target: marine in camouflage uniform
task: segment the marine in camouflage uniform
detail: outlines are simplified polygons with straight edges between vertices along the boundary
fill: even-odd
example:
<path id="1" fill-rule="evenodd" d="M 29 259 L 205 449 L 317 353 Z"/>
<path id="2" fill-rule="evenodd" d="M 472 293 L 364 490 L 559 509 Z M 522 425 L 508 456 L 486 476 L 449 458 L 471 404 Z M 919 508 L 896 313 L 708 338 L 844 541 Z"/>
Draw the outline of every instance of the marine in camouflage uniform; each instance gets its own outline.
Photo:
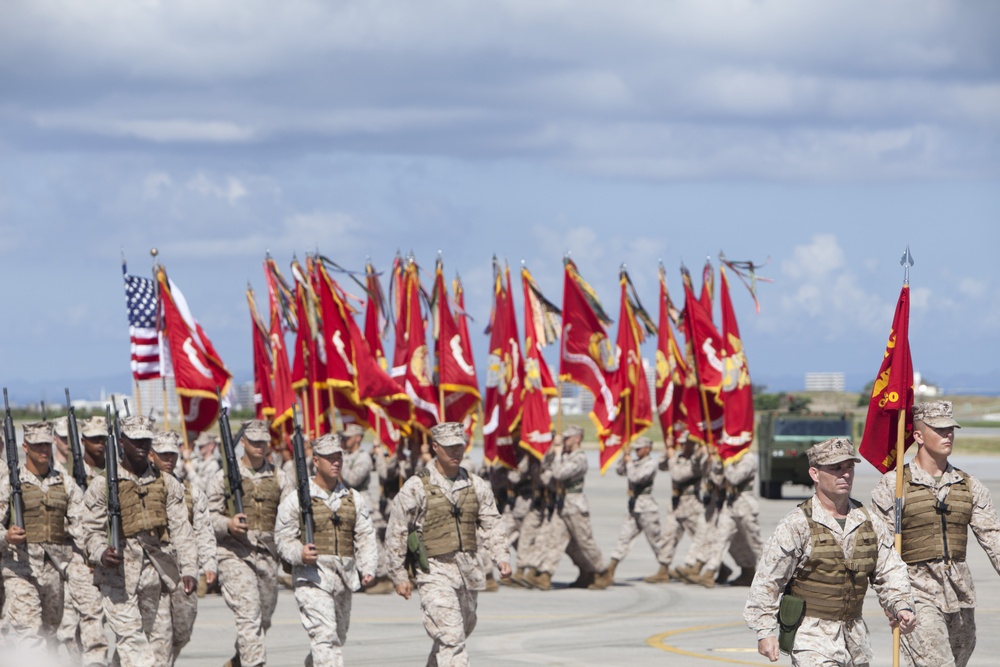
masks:
<path id="1" fill-rule="evenodd" d="M 148 459 L 153 437 L 151 418 L 131 415 L 120 420 L 122 458 L 118 465 L 122 532 L 120 553 L 108 545 L 107 485 L 104 479 L 96 478 L 85 493 L 87 553 L 96 567 L 94 578 L 102 593 L 106 621 L 116 638 L 117 660 L 126 667 L 151 667 L 155 664 L 167 664 L 171 658 L 172 628 L 169 619 L 170 594 L 180 586 L 186 594 L 193 594 L 196 588 L 197 566 L 197 547 L 185 506 L 183 486 L 170 475 L 162 475 Z"/>
<path id="2" fill-rule="evenodd" d="M 517 551 L 517 570 L 510 580 L 514 583 L 527 588 L 532 587 L 527 578 L 528 573 L 536 577 L 535 570 L 538 565 L 541 546 L 540 534 L 545 517 L 544 485 L 540 481 L 541 469 L 540 461 L 532 454 L 524 453 L 515 470 L 509 472 L 508 481 L 514 496 L 514 503 L 510 513 L 511 517 L 510 521 L 517 529 L 516 541 L 513 536 L 510 541 Z"/>
<path id="3" fill-rule="evenodd" d="M 477 528 L 481 528 L 493 561 L 503 578 L 510 577 L 507 542 L 491 488 L 487 481 L 460 468 L 467 441 L 461 423 L 449 422 L 431 427 L 434 460 L 417 475 L 407 480 L 395 499 L 386 534 L 386 546 L 391 576 L 398 594 L 408 600 L 413 590 L 406 565 L 408 535 L 412 531 L 419 535 L 426 550 L 428 572 L 416 566 L 415 578 L 424 619 L 424 626 L 433 643 L 427 665 L 461 667 L 470 663 L 465 641 L 475 627 L 478 592 L 485 589 L 486 579 L 477 552 Z"/>
<path id="4" fill-rule="evenodd" d="M 690 440 L 685 432 L 678 437 L 676 447 L 669 450 L 658 466 L 663 470 L 669 470 L 672 482 L 671 512 L 667 513 L 664 522 L 664 533 L 670 547 L 671 561 L 685 532 L 692 538 L 692 544 L 681 566 L 670 571 L 671 576 L 683 580 L 685 573 L 701 571 L 703 553 L 696 550 L 695 545 L 703 545 L 708 527 L 706 523 L 706 508 L 700 496 L 703 477 L 709 472 L 710 458 L 707 447 Z"/>
<path id="5" fill-rule="evenodd" d="M 377 561 L 375 532 L 364 495 L 346 486 L 340 477 L 343 454 L 340 435 L 327 434 L 312 442 L 313 459 L 317 474 L 308 481 L 314 527 L 313 543 L 304 544 L 298 493 L 288 494 L 279 507 L 275 532 L 276 543 L 282 559 L 293 567 L 294 591 L 302 623 L 310 639 L 311 653 L 307 663 L 323 667 L 343 667 L 342 648 L 346 640 L 350 622 L 352 593 L 373 580 Z"/>
<path id="6" fill-rule="evenodd" d="M 221 469 L 209 484 L 208 505 L 216 537 L 219 580 L 225 601 L 234 614 L 237 635 L 236 654 L 229 664 L 250 667 L 266 664 L 265 632 L 269 629 L 277 601 L 278 589 L 278 555 L 273 533 L 279 504 L 294 488 L 283 471 L 275 468 L 267 458 L 270 442 L 269 424 L 265 421 L 254 419 L 244 423 L 244 455 L 238 463 L 242 481 L 244 514 L 230 515 L 225 474 Z"/>
<path id="7" fill-rule="evenodd" d="M 175 473 L 184 469 L 179 467 L 181 436 L 176 431 L 156 432 L 154 436 L 150 459 L 161 473 L 174 476 L 184 485 L 184 498 L 188 521 L 192 526 L 197 544 L 198 570 L 205 575 L 209 585 L 215 581 L 217 572 L 216 541 L 209 514 L 206 494 L 189 479 L 179 479 Z M 173 665 L 182 650 L 190 641 L 198 609 L 198 596 L 187 594 L 180 586 L 171 595 L 168 609 L 172 626 L 172 643 L 168 665 Z"/>
<path id="8" fill-rule="evenodd" d="M 222 468 L 222 464 L 218 454 L 218 442 L 216 436 L 206 431 L 204 431 L 197 436 L 194 443 L 197 455 L 184 460 L 185 479 L 190 480 L 206 494 L 209 483 Z"/>
<path id="9" fill-rule="evenodd" d="M 93 571 L 82 553 L 74 556 L 67 569 L 66 591 L 63 616 L 57 636 L 60 642 L 66 646 L 71 657 L 86 667 L 106 664 L 108 643 L 105 628 L 103 604 L 100 591 L 94 582 Z M 84 457 L 83 466 L 88 486 L 95 477 L 103 477 L 107 436 L 107 422 L 104 416 L 95 416 L 79 422 L 79 429 Z M 72 462 L 68 462 L 68 470 L 72 471 Z"/>
<path id="10" fill-rule="evenodd" d="M 560 553 L 568 551 L 581 568 L 581 579 L 577 582 L 588 581 L 588 587 L 595 589 L 605 589 L 613 582 L 602 553 L 595 540 L 590 520 L 589 504 L 583 490 L 588 464 L 585 452 L 580 447 L 583 436 L 583 429 L 577 426 L 570 426 L 562 433 L 562 445 L 551 448 L 543 460 L 543 467 L 549 471 L 557 484 L 557 512 L 565 527 L 565 534 L 560 531 L 558 523 L 552 523 L 548 554 Z M 543 565 L 538 569 L 553 567 Z"/>
<path id="11" fill-rule="evenodd" d="M 762 548 L 762 541 L 759 522 L 759 505 L 753 489 L 758 467 L 757 457 L 749 454 L 749 449 L 723 464 L 722 472 L 724 477 L 722 503 L 717 515 L 715 530 L 711 532 L 707 551 L 710 555 L 703 568 L 700 576 L 703 580 L 714 579 L 722 566 L 722 560 L 727 552 L 731 554 L 736 564 L 741 570 L 739 576 L 729 584 L 739 586 L 751 586 Z"/>
<path id="12" fill-rule="evenodd" d="M 873 585 L 881 606 L 905 634 L 917 624 L 905 565 L 893 548 L 893 537 L 881 522 L 872 521 L 866 508 L 850 498 L 856 461 L 852 442 L 844 437 L 818 443 L 809 449 L 810 475 L 815 483 L 815 495 L 783 518 L 763 551 L 744 611 L 745 622 L 757 634 L 758 652 L 773 662 L 779 658 L 778 631 L 779 600 L 786 591 L 804 600 L 804 616 L 796 632 L 791 653 L 792 665 L 806 667 L 866 667 L 872 660 L 868 629 L 862 617 L 862 606 L 869 583 Z"/>
<path id="13" fill-rule="evenodd" d="M 659 563 L 659 571 L 643 579 L 649 583 L 666 583 L 670 578 L 668 570 L 673 553 L 661 528 L 659 507 L 651 492 L 658 469 L 657 462 L 650 456 L 653 441 L 642 435 L 631 444 L 631 452 L 626 452 L 620 459 L 615 473 L 628 479 L 628 510 L 619 535 L 617 544 L 611 555 L 609 570 L 613 576 L 617 566 L 630 552 L 639 536 L 644 534 Z"/>
<path id="14" fill-rule="evenodd" d="M 919 449 L 913 460 L 904 467 L 904 489 L 902 523 L 902 557 L 905 561 L 914 595 L 918 620 L 916 630 L 902 639 L 903 664 L 921 667 L 964 667 L 969 661 L 976 644 L 976 594 L 966 557 L 969 527 L 995 567 L 1000 573 L 1000 520 L 987 489 L 973 476 L 952 466 L 948 460 L 953 448 L 955 429 L 961 426 L 954 420 L 951 402 L 937 401 L 913 406 L 914 437 Z M 891 469 L 878 483 L 872 493 L 872 514 L 882 520 L 889 530 L 894 530 L 896 471 Z"/>
<path id="15" fill-rule="evenodd" d="M 19 468 L 23 506 L 23 528 L 13 524 L 10 478 L 5 474 L 0 480 L 0 567 L 7 596 L 3 606 L 3 621 L 18 644 L 27 649 L 43 649 L 57 631 L 63 612 L 67 568 L 74 557 L 79 557 L 82 540 L 83 493 L 71 476 L 57 470 L 53 462 L 54 435 L 51 422 L 24 423 L 23 448 L 26 454 Z"/>
<path id="16" fill-rule="evenodd" d="M 366 588 L 366 593 L 381 594 L 390 594 L 394 589 L 388 577 L 388 567 L 384 550 L 384 536 L 385 520 L 378 511 L 378 506 L 375 502 L 370 489 L 372 476 L 375 466 L 375 453 L 362 449 L 361 445 L 364 435 L 364 428 L 358 424 L 346 424 L 341 437 L 343 448 L 343 465 L 340 475 L 341 481 L 349 488 L 357 491 L 362 495 L 369 510 L 371 519 L 376 530 L 376 539 L 378 554 L 376 579 L 372 586 Z M 377 534 L 381 530 L 381 539 Z"/>

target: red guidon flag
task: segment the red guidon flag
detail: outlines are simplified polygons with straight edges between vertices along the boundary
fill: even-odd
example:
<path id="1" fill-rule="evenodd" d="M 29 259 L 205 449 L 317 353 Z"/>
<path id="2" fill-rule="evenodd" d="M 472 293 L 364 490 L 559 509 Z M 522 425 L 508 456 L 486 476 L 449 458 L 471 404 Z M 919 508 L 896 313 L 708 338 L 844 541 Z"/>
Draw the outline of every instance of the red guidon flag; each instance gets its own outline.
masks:
<path id="1" fill-rule="evenodd" d="M 657 348 L 656 353 L 656 379 L 655 390 L 656 410 L 665 441 L 669 446 L 673 446 L 676 426 L 683 423 L 684 417 L 681 407 L 683 394 L 688 370 L 674 333 L 672 322 L 676 322 L 679 316 L 670 299 L 667 287 L 664 267 L 661 265 L 659 271 L 660 286 Z"/>
<path id="2" fill-rule="evenodd" d="M 520 388 L 520 379 L 517 372 L 521 359 L 513 357 L 510 339 L 517 340 L 516 324 L 511 316 L 513 311 L 509 293 L 498 263 L 494 258 L 494 300 L 491 317 L 489 354 L 487 361 L 487 370 L 483 433 L 485 461 L 490 464 L 500 464 L 509 468 L 516 467 L 516 453 L 514 449 L 514 433 L 521 415 L 514 406 L 515 381 Z"/>
<path id="3" fill-rule="evenodd" d="M 899 297 L 883 359 L 873 387 L 859 453 L 883 474 L 896 466 L 896 445 L 899 413 L 903 410 L 905 427 L 904 452 L 913 442 L 912 406 L 913 402 L 913 369 L 908 340 L 909 298 L 909 285 L 904 283 Z"/>
<path id="4" fill-rule="evenodd" d="M 382 370 L 388 370 L 388 364 L 385 358 L 382 343 L 382 338 L 385 325 L 385 306 L 382 289 L 380 284 L 379 275 L 370 261 L 366 265 L 366 290 L 367 296 L 365 308 L 364 335 L 370 349 Z"/>
<path id="5" fill-rule="evenodd" d="M 699 442 L 715 445 L 721 436 L 723 418 L 722 405 L 718 397 L 722 381 L 721 336 L 711 320 L 710 313 L 705 310 L 701 301 L 694 297 L 690 276 L 686 268 L 681 267 L 685 294 L 685 307 L 683 316 L 690 370 L 685 387 L 685 395 L 682 399 L 685 409 L 690 437 Z"/>
<path id="6" fill-rule="evenodd" d="M 616 350 L 609 341 L 605 327 L 610 321 L 602 308 L 595 292 L 580 276 L 574 263 L 568 257 L 564 263 L 564 280 L 562 336 L 560 360 L 560 378 L 581 385 L 594 395 L 594 407 L 590 415 L 599 433 L 606 433 L 617 412 L 617 402 L 610 385 L 611 376 L 617 370 L 618 362 Z"/>
<path id="7" fill-rule="evenodd" d="M 729 287 L 724 267 L 720 265 L 720 300 L 722 324 L 722 353 L 723 371 L 720 395 L 724 408 L 723 431 L 717 447 L 723 462 L 733 459 L 749 448 L 753 438 L 754 420 L 752 386 L 744 348 L 730 297 Z"/>
<path id="8" fill-rule="evenodd" d="M 607 431 L 600 434 L 600 465 L 602 475 L 621 453 L 621 449 L 648 429 L 652 422 L 652 406 L 640 352 L 640 345 L 645 339 L 646 332 L 654 330 L 651 322 L 648 329 L 643 329 L 644 320 L 641 324 L 636 312 L 644 314 L 641 305 L 634 297 L 634 289 L 630 295 L 631 282 L 625 270 L 620 272 L 621 301 L 617 342 L 617 348 L 620 361 L 617 370 L 612 377 L 612 391 L 617 397 L 618 410 Z"/>
<path id="9" fill-rule="evenodd" d="M 322 327 L 323 343 L 326 350 L 326 386 L 322 391 L 332 390 L 334 403 L 341 414 L 350 416 L 348 421 L 364 422 L 367 417 L 367 410 L 360 402 L 357 390 L 357 371 L 354 346 L 349 326 L 353 323 L 352 311 L 347 303 L 346 295 L 338 283 L 331 278 L 320 257 L 314 262 L 314 282 L 322 316 Z"/>
<path id="10" fill-rule="evenodd" d="M 561 323 L 561 312 L 544 297 L 528 270 L 523 267 L 521 272 L 524 300 L 525 319 L 524 372 L 524 390 L 519 445 L 541 461 L 551 445 L 553 437 L 551 416 L 548 405 L 549 397 L 558 394 L 548 366 L 542 354 L 543 347 L 558 340 Z"/>
<path id="11" fill-rule="evenodd" d="M 294 298 L 289 287 L 280 273 L 274 260 L 269 257 L 265 260 L 264 268 L 268 289 L 270 316 L 268 334 L 271 364 L 271 377 L 273 381 L 273 403 L 274 413 L 271 419 L 272 434 L 279 442 L 282 435 L 290 434 L 293 430 L 293 407 L 295 403 L 295 394 L 285 340 L 285 331 L 293 327 L 285 325 L 293 315 Z"/>
<path id="12" fill-rule="evenodd" d="M 252 326 L 252 341 L 253 361 L 255 418 L 270 421 L 274 418 L 275 410 L 273 400 L 273 377 L 271 371 L 272 366 L 268 331 L 264 325 L 257 310 L 255 297 L 252 289 L 248 287 L 246 294 L 250 311 Z"/>
<path id="13" fill-rule="evenodd" d="M 477 379 L 467 326 L 460 326 L 451 310 L 443 273 L 443 262 L 438 258 L 435 271 L 434 302 L 436 344 L 435 355 L 437 360 L 439 388 L 444 401 L 444 421 L 462 422 L 477 409 L 480 399 Z M 466 315 L 463 309 L 456 313 L 464 325 Z"/>
<path id="14" fill-rule="evenodd" d="M 316 438 L 330 430 L 324 417 L 325 411 L 329 404 L 325 389 L 326 383 L 326 352 L 323 339 L 319 305 L 310 277 L 312 262 L 308 257 L 305 270 L 295 259 L 292 263 L 291 270 L 295 283 L 295 310 L 298 326 L 292 370 L 293 385 L 302 402 L 303 410 L 303 425 L 308 438 Z"/>
<path id="15" fill-rule="evenodd" d="M 161 324 L 169 347 L 176 388 L 184 415 L 185 427 L 188 432 L 199 433 L 207 428 L 217 418 L 219 410 L 218 396 L 228 393 L 231 376 L 218 356 L 204 331 L 192 315 L 182 294 L 168 278 L 162 266 L 157 266 L 157 277 L 162 318 Z"/>
<path id="16" fill-rule="evenodd" d="M 425 322 L 421 312 L 419 268 L 411 257 L 405 264 L 398 262 L 398 269 L 394 269 L 394 282 L 398 280 L 398 302 L 396 328 L 396 345 L 393 363 L 392 376 L 404 389 L 414 406 L 414 419 L 416 427 L 426 430 L 440 422 L 437 391 L 431 376 L 431 365 L 425 331 Z M 399 278 L 395 273 L 399 270 Z"/>

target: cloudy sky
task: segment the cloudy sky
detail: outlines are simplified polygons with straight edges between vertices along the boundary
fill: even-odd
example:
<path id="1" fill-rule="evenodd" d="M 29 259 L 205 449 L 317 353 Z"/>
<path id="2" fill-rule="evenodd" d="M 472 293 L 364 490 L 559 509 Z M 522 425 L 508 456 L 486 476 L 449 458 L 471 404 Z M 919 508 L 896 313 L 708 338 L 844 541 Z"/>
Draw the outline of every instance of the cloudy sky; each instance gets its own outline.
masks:
<path id="1" fill-rule="evenodd" d="M 860 388 L 877 371 L 903 276 L 899 258 L 908 243 L 913 252 L 911 342 L 916 370 L 951 387 L 998 388 L 1000 323 L 1000 63 L 1000 4 L 994 2 L 741 0 L 668 2 L 563 0 L 451 1 L 197 0 L 10 0 L 0 11 L 0 267 L 3 282 L 3 384 L 56 394 L 67 384 L 83 393 L 129 387 L 128 342 L 119 265 L 123 249 L 133 273 L 148 273 L 153 246 L 238 380 L 250 375 L 250 328 L 243 290 L 248 280 L 263 293 L 261 262 L 268 248 L 282 265 L 315 249 L 345 265 L 360 268 L 368 255 L 383 269 L 401 249 L 429 269 L 441 249 L 448 275 L 461 273 L 476 332 L 486 325 L 491 255 L 527 264 L 551 299 L 561 301 L 561 256 L 569 251 L 612 313 L 617 313 L 617 268 L 626 262 L 647 306 L 655 304 L 657 260 L 663 259 L 676 292 L 681 261 L 697 271 L 708 255 L 768 262 L 757 315 L 746 292 L 734 293 L 753 376 L 773 388 L 800 389 L 805 371 L 844 371 L 850 388 Z M 474 341 L 484 355 L 487 338 Z"/>

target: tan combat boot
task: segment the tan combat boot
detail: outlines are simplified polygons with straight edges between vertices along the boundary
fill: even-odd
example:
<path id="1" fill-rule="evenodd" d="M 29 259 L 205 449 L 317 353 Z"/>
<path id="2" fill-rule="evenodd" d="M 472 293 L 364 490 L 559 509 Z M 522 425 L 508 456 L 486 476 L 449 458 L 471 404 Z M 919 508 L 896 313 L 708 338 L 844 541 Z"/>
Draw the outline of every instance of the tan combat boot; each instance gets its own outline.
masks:
<path id="1" fill-rule="evenodd" d="M 717 572 L 714 570 L 710 570 L 703 573 L 699 572 L 685 576 L 685 581 L 690 584 L 699 585 L 708 588 L 713 588 L 716 584 L 716 578 Z"/>
<path id="2" fill-rule="evenodd" d="M 657 572 L 644 578 L 643 581 L 654 584 L 661 583 L 667 583 L 671 580 L 671 576 L 666 565 L 660 564 Z"/>
<path id="3" fill-rule="evenodd" d="M 530 573 L 528 567 L 521 567 L 511 578 L 511 582 L 516 585 L 528 589 L 534 588 L 533 587 L 529 580 Z"/>
<path id="4" fill-rule="evenodd" d="M 539 572 L 536 570 L 534 575 L 528 576 L 528 580 L 537 590 L 547 591 L 551 589 L 551 575 L 546 572 Z"/>
<path id="5" fill-rule="evenodd" d="M 591 590 L 604 590 L 613 584 L 613 577 L 610 573 L 610 569 L 607 569 L 597 574 L 594 581 L 588 588 Z"/>
<path id="6" fill-rule="evenodd" d="M 364 593 L 372 595 L 380 595 L 389 594 L 395 592 L 395 586 L 391 580 L 387 577 L 377 577 L 368 588 L 364 589 Z"/>
<path id="7" fill-rule="evenodd" d="M 621 562 L 615 558 L 611 558 L 609 563 L 608 570 L 607 569 L 610 579 L 613 581 L 618 563 Z"/>

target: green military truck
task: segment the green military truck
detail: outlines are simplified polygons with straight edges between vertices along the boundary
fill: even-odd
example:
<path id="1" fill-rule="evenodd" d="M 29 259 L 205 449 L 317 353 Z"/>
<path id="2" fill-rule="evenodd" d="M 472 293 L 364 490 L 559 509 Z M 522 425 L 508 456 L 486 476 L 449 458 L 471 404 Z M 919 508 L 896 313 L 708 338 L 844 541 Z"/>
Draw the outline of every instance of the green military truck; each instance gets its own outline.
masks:
<path id="1" fill-rule="evenodd" d="M 812 445 L 834 437 L 854 437 L 854 416 L 850 413 L 822 413 L 769 411 L 760 413 L 757 428 L 760 492 L 761 498 L 780 499 L 782 495 L 782 486 L 787 482 L 811 487 L 813 483 L 808 473 L 809 464 L 806 452 Z"/>

